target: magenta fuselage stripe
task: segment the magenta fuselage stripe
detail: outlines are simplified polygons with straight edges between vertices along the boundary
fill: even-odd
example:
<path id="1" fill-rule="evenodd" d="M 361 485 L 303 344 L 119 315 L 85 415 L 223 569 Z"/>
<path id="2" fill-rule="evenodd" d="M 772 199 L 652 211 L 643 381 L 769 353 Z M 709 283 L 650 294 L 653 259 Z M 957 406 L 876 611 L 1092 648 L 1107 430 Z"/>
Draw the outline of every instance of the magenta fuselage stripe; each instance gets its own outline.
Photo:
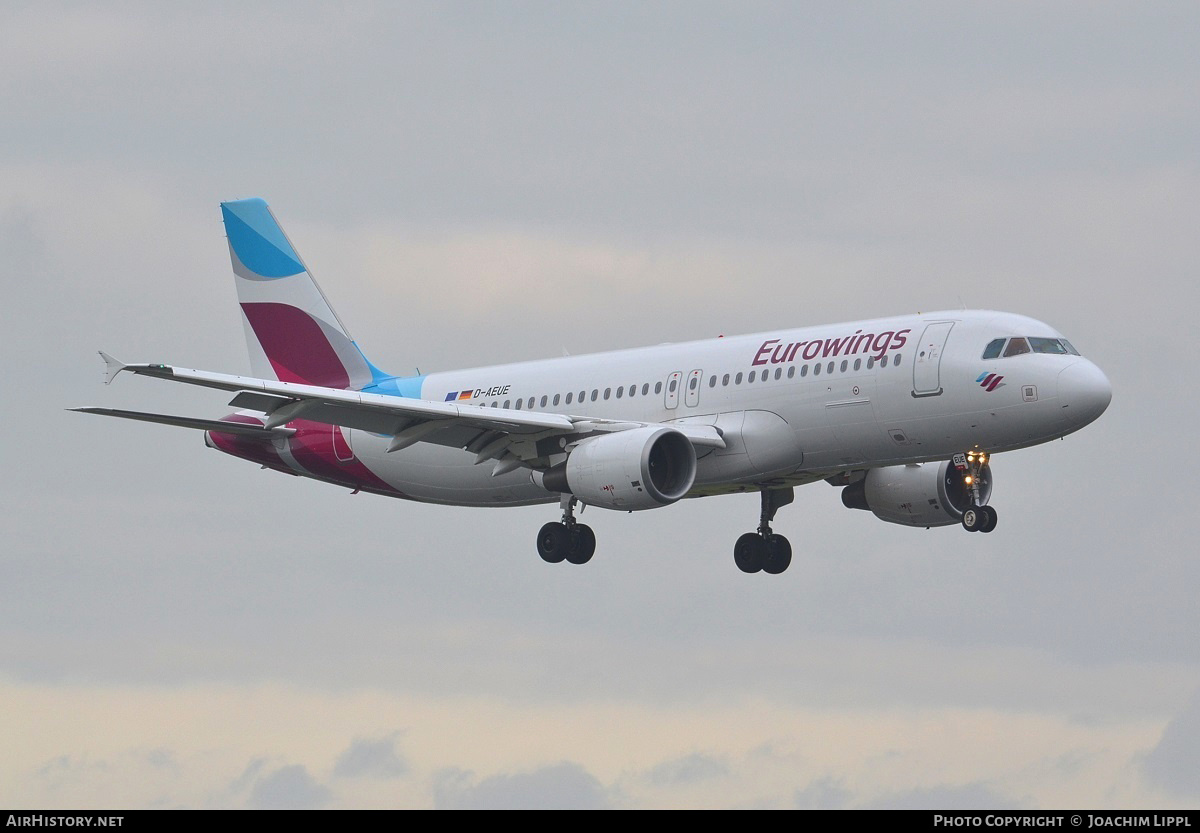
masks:
<path id="1" fill-rule="evenodd" d="M 362 488 L 393 495 L 402 496 L 400 492 L 375 474 L 356 458 L 339 461 L 334 443 L 334 432 L 342 429 L 330 425 L 303 420 L 294 420 L 287 426 L 298 431 L 288 439 L 293 459 L 313 477 L 355 488 Z M 342 450 L 343 456 L 350 450 L 346 445 Z"/>
<path id="2" fill-rule="evenodd" d="M 273 469 L 289 473 L 295 473 L 292 467 L 285 462 L 271 443 L 241 435 L 225 434 L 218 431 L 209 431 L 208 435 L 212 443 L 220 450 L 233 456 L 252 461 Z M 239 414 L 233 414 L 223 418 L 221 421 L 262 426 L 262 420 Z"/>

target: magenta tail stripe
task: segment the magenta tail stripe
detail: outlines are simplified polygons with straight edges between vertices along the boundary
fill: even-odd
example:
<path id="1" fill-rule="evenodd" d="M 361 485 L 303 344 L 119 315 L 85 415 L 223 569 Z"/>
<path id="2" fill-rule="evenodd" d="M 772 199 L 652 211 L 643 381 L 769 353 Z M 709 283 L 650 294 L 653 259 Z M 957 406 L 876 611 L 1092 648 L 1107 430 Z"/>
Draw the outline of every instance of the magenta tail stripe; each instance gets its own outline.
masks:
<path id="1" fill-rule="evenodd" d="M 343 389 L 349 388 L 349 374 L 317 321 L 304 311 L 290 305 L 277 303 L 242 303 L 241 307 L 278 378 L 283 381 Z"/>

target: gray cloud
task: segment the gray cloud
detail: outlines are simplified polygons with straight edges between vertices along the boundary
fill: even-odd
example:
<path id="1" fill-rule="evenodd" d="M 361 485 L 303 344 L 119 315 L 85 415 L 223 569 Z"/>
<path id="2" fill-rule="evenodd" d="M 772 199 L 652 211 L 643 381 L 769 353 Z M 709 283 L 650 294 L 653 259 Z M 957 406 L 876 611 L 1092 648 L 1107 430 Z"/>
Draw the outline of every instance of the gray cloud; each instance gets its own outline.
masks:
<path id="1" fill-rule="evenodd" d="M 960 785 L 944 785 L 926 788 L 921 788 L 894 794 L 861 805 L 860 809 L 940 810 L 953 811 L 1009 810 L 1033 809 L 1020 804 L 987 784 L 977 782 Z"/>
<path id="2" fill-rule="evenodd" d="M 1188 705 L 1167 724 L 1158 743 L 1145 758 L 1143 765 L 1145 775 L 1154 784 L 1172 793 L 1193 799 L 1200 798 L 1200 691 L 1192 697 Z"/>
<path id="3" fill-rule="evenodd" d="M 287 765 L 274 770 L 256 779 L 250 791 L 246 806 L 250 809 L 318 809 L 326 805 L 333 798 L 330 790 L 317 782 L 303 765 Z"/>
<path id="4" fill-rule="evenodd" d="M 796 809 L 827 810 L 845 809 L 849 804 L 851 793 L 847 790 L 843 779 L 830 776 L 825 776 L 796 791 L 794 795 L 794 805 Z"/>
<path id="5" fill-rule="evenodd" d="M 726 775 L 729 771 L 728 763 L 723 758 L 700 753 L 693 753 L 686 756 L 663 762 L 652 768 L 647 774 L 648 780 L 657 785 L 689 784 Z"/>
<path id="6" fill-rule="evenodd" d="M 440 774 L 434 789 L 435 808 L 443 809 L 608 809 L 609 800 L 600 782 L 580 765 L 569 761 L 525 773 L 493 775 L 476 782 L 472 773 L 456 770 L 447 771 Z"/>
<path id="7" fill-rule="evenodd" d="M 410 769 L 396 749 L 397 734 L 393 734 L 379 739 L 355 739 L 351 744 L 339 757 L 334 767 L 334 775 L 338 777 L 351 778 L 395 778 L 405 775 Z"/>

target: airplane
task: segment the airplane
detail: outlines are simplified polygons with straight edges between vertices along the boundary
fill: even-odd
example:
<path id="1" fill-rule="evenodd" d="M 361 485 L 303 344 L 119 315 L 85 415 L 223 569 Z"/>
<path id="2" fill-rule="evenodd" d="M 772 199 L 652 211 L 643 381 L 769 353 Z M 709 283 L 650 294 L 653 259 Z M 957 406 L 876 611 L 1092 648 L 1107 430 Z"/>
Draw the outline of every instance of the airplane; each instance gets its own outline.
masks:
<path id="1" fill-rule="evenodd" d="M 742 572 L 780 574 L 791 564 L 791 544 L 771 527 L 778 509 L 794 501 L 794 487 L 823 480 L 840 488 L 844 506 L 869 511 L 882 521 L 912 527 L 960 525 L 969 532 L 995 529 L 990 456 L 1058 439 L 1095 421 L 1111 403 L 1111 385 L 1102 371 L 1053 328 L 1032 318 L 1003 312 L 956 310 L 894 317 L 404 377 L 387 374 L 370 362 L 339 319 L 265 201 L 254 197 L 220 204 L 254 376 L 229 375 L 156 363 L 125 364 L 104 353 L 106 385 L 123 372 L 227 391 L 234 412 L 217 420 L 94 407 L 72 410 L 202 430 L 207 446 L 274 470 L 390 497 L 473 508 L 559 503 L 562 519 L 541 526 L 535 544 L 545 562 L 587 563 L 596 549 L 595 533 L 575 518 L 575 506 L 627 511 L 661 508 L 686 498 L 758 491 L 761 505 L 758 528 L 736 539 L 733 561 Z"/>

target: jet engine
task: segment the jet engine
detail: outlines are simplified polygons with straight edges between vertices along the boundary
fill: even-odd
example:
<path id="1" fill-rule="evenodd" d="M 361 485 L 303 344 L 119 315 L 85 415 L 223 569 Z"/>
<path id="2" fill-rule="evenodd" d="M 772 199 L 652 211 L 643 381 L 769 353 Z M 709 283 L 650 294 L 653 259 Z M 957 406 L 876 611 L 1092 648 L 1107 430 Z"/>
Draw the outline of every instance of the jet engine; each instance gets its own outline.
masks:
<path id="1" fill-rule="evenodd" d="M 902 525 L 918 527 L 944 526 L 960 522 L 965 509 L 970 506 L 970 488 L 965 479 L 968 472 L 958 469 L 950 460 L 939 463 L 917 464 L 870 469 L 864 478 L 845 487 L 842 492 L 843 504 L 849 508 L 870 510 L 881 520 Z M 986 463 L 980 471 L 978 487 L 982 506 L 988 503 L 992 489 L 990 467 Z"/>
<path id="2" fill-rule="evenodd" d="M 565 462 L 540 475 L 540 485 L 551 491 L 570 493 L 586 504 L 627 511 L 650 509 L 668 505 L 682 498 L 693 485 L 697 467 L 695 451 L 690 441 L 681 432 L 662 426 L 646 427 L 608 434 L 584 441 L 571 451 Z"/>

